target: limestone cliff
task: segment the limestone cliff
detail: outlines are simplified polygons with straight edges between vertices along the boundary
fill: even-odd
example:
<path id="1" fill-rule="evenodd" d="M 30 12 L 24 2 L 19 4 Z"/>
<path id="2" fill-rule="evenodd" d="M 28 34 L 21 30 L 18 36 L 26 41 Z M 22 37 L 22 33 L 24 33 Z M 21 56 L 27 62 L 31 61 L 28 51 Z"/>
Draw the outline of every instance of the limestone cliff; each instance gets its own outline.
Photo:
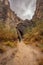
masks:
<path id="1" fill-rule="evenodd" d="M 22 21 L 15 13 L 16 12 L 13 12 L 10 8 L 10 4 L 8 0 L 0 0 L 0 20 L 4 21 L 6 24 L 12 23 L 12 25 L 16 26 L 18 23 Z M 6 23 L 6 21 L 7 21 L 7 22 Z"/>
<path id="2" fill-rule="evenodd" d="M 36 5 L 36 9 L 34 17 L 33 15 L 33 20 L 36 19 L 43 19 L 43 0 L 37 0 Z"/>

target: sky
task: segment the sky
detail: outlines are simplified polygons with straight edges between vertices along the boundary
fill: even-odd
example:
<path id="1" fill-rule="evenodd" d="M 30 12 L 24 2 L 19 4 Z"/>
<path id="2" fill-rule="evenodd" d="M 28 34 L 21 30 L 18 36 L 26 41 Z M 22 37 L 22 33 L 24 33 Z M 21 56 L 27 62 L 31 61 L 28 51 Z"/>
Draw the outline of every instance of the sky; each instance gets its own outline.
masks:
<path id="1" fill-rule="evenodd" d="M 36 0 L 9 0 L 10 2 L 10 6 L 13 11 L 15 11 L 15 12 L 17 15 L 18 16 L 24 20 L 26 19 L 30 19 L 28 20 L 32 19 L 33 16 L 36 9 Z"/>

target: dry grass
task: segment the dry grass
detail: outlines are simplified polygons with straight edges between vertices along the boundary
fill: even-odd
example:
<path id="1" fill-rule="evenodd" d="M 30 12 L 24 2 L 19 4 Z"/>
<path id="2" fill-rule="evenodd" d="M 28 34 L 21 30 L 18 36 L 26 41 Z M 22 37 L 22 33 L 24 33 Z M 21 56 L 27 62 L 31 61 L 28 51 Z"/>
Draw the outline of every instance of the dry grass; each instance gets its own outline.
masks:
<path id="1" fill-rule="evenodd" d="M 17 46 L 18 40 L 14 41 L 1 41 L 0 44 L 0 52 L 1 54 L 7 51 L 9 47 L 10 48 L 16 48 Z"/>
<path id="2" fill-rule="evenodd" d="M 10 30 L 8 27 L 7 29 L 4 22 L 0 22 L 0 53 L 2 53 L 6 51 L 6 48 L 4 47 L 9 47 L 14 48 L 12 47 L 17 47 L 18 39 L 17 31 L 15 27 L 13 28 L 10 27 Z"/>
<path id="3" fill-rule="evenodd" d="M 29 44 L 34 46 L 40 48 L 43 53 L 43 23 L 39 23 L 41 24 L 37 24 L 37 26 L 33 28 L 32 28 L 31 32 L 27 32 L 24 36 L 24 42 L 26 45 Z M 29 29 L 28 28 L 28 30 L 29 30 Z"/>
<path id="4" fill-rule="evenodd" d="M 18 42 L 17 40 L 15 41 L 7 41 L 3 42 L 3 45 L 11 47 L 16 47 Z"/>

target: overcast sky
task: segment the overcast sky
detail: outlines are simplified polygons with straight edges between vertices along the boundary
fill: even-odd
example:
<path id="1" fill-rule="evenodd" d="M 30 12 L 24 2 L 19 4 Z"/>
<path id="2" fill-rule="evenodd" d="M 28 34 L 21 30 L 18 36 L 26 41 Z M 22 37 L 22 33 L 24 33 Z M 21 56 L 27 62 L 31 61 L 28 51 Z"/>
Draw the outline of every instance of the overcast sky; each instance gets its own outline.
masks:
<path id="1" fill-rule="evenodd" d="M 34 14 L 36 7 L 36 0 L 8 0 L 10 1 L 10 5 L 12 10 L 15 11 L 15 12 L 20 18 L 25 19 L 32 19 L 32 17 Z"/>

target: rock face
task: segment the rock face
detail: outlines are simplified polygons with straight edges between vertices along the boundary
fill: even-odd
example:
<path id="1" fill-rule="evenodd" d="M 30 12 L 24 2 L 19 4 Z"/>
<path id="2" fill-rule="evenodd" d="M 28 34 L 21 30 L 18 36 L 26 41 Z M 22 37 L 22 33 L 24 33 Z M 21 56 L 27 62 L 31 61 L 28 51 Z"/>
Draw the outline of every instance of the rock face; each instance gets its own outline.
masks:
<path id="1" fill-rule="evenodd" d="M 31 19 L 31 21 L 26 19 L 26 20 L 23 21 L 23 23 L 19 23 L 17 26 L 17 28 L 21 34 L 22 37 L 24 35 L 26 31 L 25 32 L 26 28 L 32 29 L 31 28 L 35 26 L 35 24 Z"/>
<path id="2" fill-rule="evenodd" d="M 16 25 L 20 22 L 23 21 L 10 9 L 10 5 L 8 0 L 0 0 L 0 20 L 6 21 L 8 22 L 4 22 L 8 24 L 10 21 L 10 24 L 12 20 L 13 25 L 17 26 Z"/>
<path id="3" fill-rule="evenodd" d="M 43 0 L 37 0 L 36 7 L 35 16 L 34 14 L 33 19 L 37 19 L 36 18 L 38 19 L 42 19 L 43 17 Z"/>

